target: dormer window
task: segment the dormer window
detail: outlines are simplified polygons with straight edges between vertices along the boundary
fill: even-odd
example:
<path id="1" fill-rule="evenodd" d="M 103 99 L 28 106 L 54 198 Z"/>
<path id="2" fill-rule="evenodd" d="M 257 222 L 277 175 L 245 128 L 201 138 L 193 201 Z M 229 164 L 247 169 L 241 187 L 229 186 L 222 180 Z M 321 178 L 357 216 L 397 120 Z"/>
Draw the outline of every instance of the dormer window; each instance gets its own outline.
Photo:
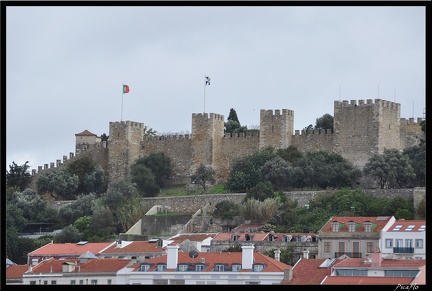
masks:
<path id="1" fill-rule="evenodd" d="M 241 270 L 241 264 L 232 264 L 232 271 L 237 272 Z"/>
<path id="2" fill-rule="evenodd" d="M 237 241 L 239 237 L 237 234 L 233 234 L 235 235 L 232 235 L 232 241 Z"/>
<path id="3" fill-rule="evenodd" d="M 245 241 L 250 241 L 252 237 L 251 235 L 247 234 L 245 236 Z"/>
<path id="4" fill-rule="evenodd" d="M 355 232 L 355 222 L 351 221 L 348 223 L 348 231 L 351 232 Z"/>
<path id="5" fill-rule="evenodd" d="M 200 272 L 204 270 L 204 264 L 197 264 L 195 267 L 195 271 Z"/>
<path id="6" fill-rule="evenodd" d="M 151 266 L 150 264 L 141 264 L 139 270 L 137 271 L 145 272 L 149 270 Z"/>
<path id="7" fill-rule="evenodd" d="M 254 264 L 253 267 L 253 271 L 256 272 L 260 272 L 264 269 L 264 265 L 262 264 Z"/>
<path id="8" fill-rule="evenodd" d="M 214 271 L 221 272 L 223 272 L 225 269 L 225 265 L 223 264 L 216 264 L 214 268 Z"/>
<path id="9" fill-rule="evenodd" d="M 364 224 L 365 232 L 371 232 L 372 230 L 372 223 L 370 222 L 365 222 Z"/>
<path id="10" fill-rule="evenodd" d="M 188 264 L 179 264 L 178 267 L 178 271 L 179 271 L 183 272 L 188 271 Z"/>
<path id="11" fill-rule="evenodd" d="M 165 271 L 167 267 L 168 266 L 164 263 L 165 264 L 158 264 L 156 267 L 156 271 Z"/>
<path id="12" fill-rule="evenodd" d="M 336 222 L 332 222 L 331 226 L 332 228 L 332 232 L 339 232 L 339 222 L 335 221 Z"/>

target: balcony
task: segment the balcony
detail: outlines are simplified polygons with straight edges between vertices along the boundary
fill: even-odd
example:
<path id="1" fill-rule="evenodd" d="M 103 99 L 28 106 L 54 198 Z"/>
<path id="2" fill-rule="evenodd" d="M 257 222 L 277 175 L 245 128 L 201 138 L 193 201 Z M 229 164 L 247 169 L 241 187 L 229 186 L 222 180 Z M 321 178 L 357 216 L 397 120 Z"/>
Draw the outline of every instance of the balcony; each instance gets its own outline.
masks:
<path id="1" fill-rule="evenodd" d="M 360 252 L 335 252 L 335 258 L 337 258 L 343 255 L 345 255 L 351 258 L 362 258 L 362 253 Z"/>
<path id="2" fill-rule="evenodd" d="M 413 254 L 414 252 L 414 247 L 394 247 L 393 249 L 393 253 L 406 254 Z"/>

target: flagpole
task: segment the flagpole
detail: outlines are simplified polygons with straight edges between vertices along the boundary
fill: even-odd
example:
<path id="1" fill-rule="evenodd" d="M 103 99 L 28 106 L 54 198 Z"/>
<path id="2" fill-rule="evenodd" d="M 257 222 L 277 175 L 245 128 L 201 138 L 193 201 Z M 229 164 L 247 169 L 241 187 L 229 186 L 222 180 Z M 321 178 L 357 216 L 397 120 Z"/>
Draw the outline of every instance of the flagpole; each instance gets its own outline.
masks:
<path id="1" fill-rule="evenodd" d="M 122 123 L 122 119 L 123 105 L 123 98 L 124 92 L 123 94 L 124 91 L 122 86 L 122 98 L 121 113 L 121 121 Z"/>
<path id="2" fill-rule="evenodd" d="M 203 113 L 205 113 L 205 95 L 207 83 L 206 82 L 206 77 L 205 75 L 204 89 L 204 108 Z"/>

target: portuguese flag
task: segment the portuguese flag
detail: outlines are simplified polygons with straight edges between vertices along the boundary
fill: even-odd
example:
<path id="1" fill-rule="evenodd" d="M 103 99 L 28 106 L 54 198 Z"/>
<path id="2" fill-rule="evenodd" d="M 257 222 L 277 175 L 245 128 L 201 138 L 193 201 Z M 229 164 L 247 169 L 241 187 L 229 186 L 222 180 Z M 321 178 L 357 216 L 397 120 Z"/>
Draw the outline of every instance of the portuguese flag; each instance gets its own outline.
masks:
<path id="1" fill-rule="evenodd" d="M 129 93 L 129 86 L 127 85 L 123 85 L 123 93 Z"/>

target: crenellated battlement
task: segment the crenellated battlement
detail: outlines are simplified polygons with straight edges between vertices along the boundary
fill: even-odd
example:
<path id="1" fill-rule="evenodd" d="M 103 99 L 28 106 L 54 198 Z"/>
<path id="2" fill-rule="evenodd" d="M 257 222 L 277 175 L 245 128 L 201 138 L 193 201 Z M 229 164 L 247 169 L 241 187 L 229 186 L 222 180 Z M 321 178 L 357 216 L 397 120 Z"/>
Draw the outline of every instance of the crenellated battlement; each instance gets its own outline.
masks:
<path id="1" fill-rule="evenodd" d="M 265 147 L 272 147 L 276 149 L 283 149 L 293 145 L 303 152 L 322 150 L 330 152 L 337 152 L 356 166 L 363 166 L 371 155 L 382 152 L 384 148 L 402 149 L 417 144 L 424 138 L 420 123 L 424 119 L 400 118 L 400 104 L 380 99 L 365 99 L 367 100 L 334 101 L 334 119 L 333 130 L 294 130 L 294 111 L 286 109 L 266 110 L 260 109 L 260 124 L 259 131 L 250 131 L 245 133 L 225 134 L 224 129 L 224 115 L 213 113 L 192 113 L 192 127 L 191 134 L 179 134 L 152 136 L 146 136 L 144 123 L 131 121 L 109 122 L 109 142 L 100 142 L 100 137 L 87 131 L 76 135 L 76 152 L 63 157 L 63 162 L 45 164 L 43 169 L 40 165 L 38 172 L 54 167 L 60 167 L 66 163 L 76 159 L 86 153 L 103 166 L 108 173 L 109 181 L 130 176 L 130 168 L 136 159 L 154 153 L 163 152 L 172 160 L 174 174 L 170 183 L 189 183 L 191 174 L 201 163 L 214 169 L 217 181 L 224 181 L 228 175 L 232 161 L 254 153 Z M 36 170 L 32 170 L 32 175 L 36 175 Z"/>
<path id="2" fill-rule="evenodd" d="M 334 101 L 334 107 L 335 109 L 348 107 L 353 107 L 372 106 L 370 105 L 378 106 L 382 106 L 383 108 L 387 108 L 391 109 L 400 110 L 400 104 L 395 102 L 388 101 L 380 99 L 374 99 L 376 100 L 369 99 L 363 100 L 359 99 L 361 100 L 353 100 L 347 101 L 349 100 L 338 101 Z"/>

